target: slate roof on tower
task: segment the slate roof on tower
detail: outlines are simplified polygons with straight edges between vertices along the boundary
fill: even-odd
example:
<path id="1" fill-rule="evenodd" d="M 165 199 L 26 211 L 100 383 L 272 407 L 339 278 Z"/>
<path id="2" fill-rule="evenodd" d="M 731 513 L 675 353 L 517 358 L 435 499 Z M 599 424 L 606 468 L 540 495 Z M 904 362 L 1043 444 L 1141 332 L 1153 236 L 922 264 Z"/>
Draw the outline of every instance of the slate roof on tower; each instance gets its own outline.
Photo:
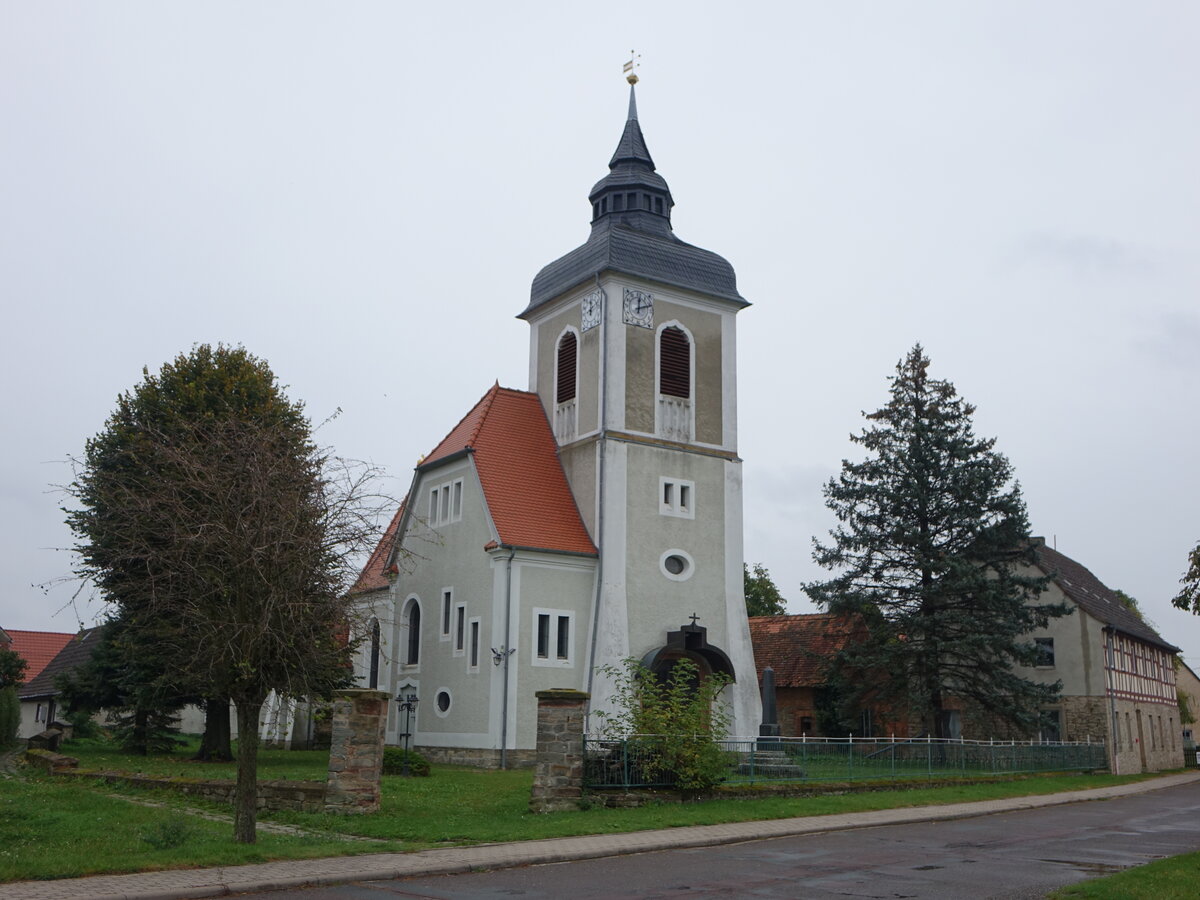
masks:
<path id="1" fill-rule="evenodd" d="M 673 200 L 666 182 L 656 171 L 638 122 L 634 89 L 631 84 L 629 112 L 623 133 L 609 165 L 611 172 L 594 186 L 588 198 L 593 207 L 592 232 L 586 243 L 543 268 L 533 280 L 530 303 L 520 316 L 524 318 L 548 301 L 608 270 L 619 272 L 729 300 L 741 306 L 750 305 L 738 292 L 733 267 L 721 256 L 681 241 L 673 234 L 670 217 Z"/>
<path id="2" fill-rule="evenodd" d="M 599 553 L 587 532 L 557 454 L 557 445 L 538 394 L 501 387 L 496 383 L 417 467 L 421 473 L 470 453 L 484 493 L 484 499 L 502 546 L 595 556 Z M 387 573 L 405 510 L 402 504 L 357 581 L 354 592 L 370 591 L 387 586 Z"/>

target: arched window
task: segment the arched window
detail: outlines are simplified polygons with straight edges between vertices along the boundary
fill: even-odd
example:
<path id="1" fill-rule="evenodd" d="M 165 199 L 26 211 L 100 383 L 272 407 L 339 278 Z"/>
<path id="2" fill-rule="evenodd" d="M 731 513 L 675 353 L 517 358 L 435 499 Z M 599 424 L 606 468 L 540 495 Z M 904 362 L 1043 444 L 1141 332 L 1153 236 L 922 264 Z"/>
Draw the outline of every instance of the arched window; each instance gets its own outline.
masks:
<path id="1" fill-rule="evenodd" d="M 405 665 L 417 665 L 420 660 L 421 612 L 418 599 L 414 597 L 409 600 L 406 612 L 405 621 L 407 632 L 405 644 Z"/>
<path id="2" fill-rule="evenodd" d="M 691 350 L 689 338 L 681 328 L 670 326 L 660 332 L 660 352 L 659 356 L 660 374 L 660 394 L 690 400 L 691 376 Z"/>
<path id="3" fill-rule="evenodd" d="M 560 404 L 575 399 L 576 395 L 577 347 L 577 338 L 574 331 L 566 331 L 560 339 L 557 352 L 556 403 Z"/>
<path id="4" fill-rule="evenodd" d="M 378 686 L 378 681 L 380 654 L 380 625 L 377 618 L 372 618 L 370 633 L 370 649 L 369 668 L 368 687 L 375 690 Z"/>

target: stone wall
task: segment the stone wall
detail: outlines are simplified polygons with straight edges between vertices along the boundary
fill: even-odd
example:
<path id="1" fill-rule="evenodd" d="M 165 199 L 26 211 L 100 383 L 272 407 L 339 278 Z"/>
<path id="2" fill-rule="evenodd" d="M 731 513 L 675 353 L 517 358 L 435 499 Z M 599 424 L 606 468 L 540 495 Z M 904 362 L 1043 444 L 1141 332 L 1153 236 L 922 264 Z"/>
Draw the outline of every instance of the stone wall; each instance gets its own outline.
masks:
<path id="1" fill-rule="evenodd" d="M 501 752 L 497 749 L 451 747 L 438 747 L 421 745 L 411 748 L 432 763 L 468 766 L 483 768 L 499 768 L 501 763 Z M 505 755 L 507 768 L 532 768 L 536 762 L 536 750 L 519 750 L 509 749 Z"/>
<path id="2" fill-rule="evenodd" d="M 328 782 L 325 797 L 326 812 L 361 814 L 375 812 L 379 810 L 384 741 L 389 693 L 377 690 L 358 689 L 343 691 L 332 703 L 332 724 Z"/>
<path id="3" fill-rule="evenodd" d="M 179 779 L 108 772 L 57 770 L 53 774 L 81 779 L 100 780 L 110 784 L 119 784 L 151 789 L 164 789 L 221 803 L 233 803 L 237 783 L 232 780 Z M 320 812 L 324 809 L 325 783 L 317 782 L 276 780 L 257 783 L 257 807 L 261 810 L 286 810 L 306 812 Z"/>
<path id="4" fill-rule="evenodd" d="M 577 690 L 560 689 L 537 692 L 538 709 L 537 718 L 537 745 L 535 770 L 529 810 L 538 813 L 577 808 L 582 798 L 583 774 L 584 713 L 589 694 Z"/>

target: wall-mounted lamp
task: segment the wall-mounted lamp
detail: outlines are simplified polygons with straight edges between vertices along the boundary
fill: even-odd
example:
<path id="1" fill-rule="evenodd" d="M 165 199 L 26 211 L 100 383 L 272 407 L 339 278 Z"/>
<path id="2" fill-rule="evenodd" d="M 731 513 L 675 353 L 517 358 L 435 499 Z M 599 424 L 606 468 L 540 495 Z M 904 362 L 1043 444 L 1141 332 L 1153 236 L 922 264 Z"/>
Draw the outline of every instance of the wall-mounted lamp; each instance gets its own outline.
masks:
<path id="1" fill-rule="evenodd" d="M 493 664 L 496 666 L 500 666 L 503 660 L 508 656 L 516 652 L 515 648 L 508 649 L 503 647 L 499 649 L 495 648 L 490 648 L 493 656 Z"/>

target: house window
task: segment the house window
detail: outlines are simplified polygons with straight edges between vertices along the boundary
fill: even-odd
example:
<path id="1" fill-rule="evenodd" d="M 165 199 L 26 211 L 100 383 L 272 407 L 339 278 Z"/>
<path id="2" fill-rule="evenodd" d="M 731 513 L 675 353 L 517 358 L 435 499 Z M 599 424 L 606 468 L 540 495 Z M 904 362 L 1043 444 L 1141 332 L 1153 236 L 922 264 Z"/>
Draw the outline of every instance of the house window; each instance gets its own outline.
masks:
<path id="1" fill-rule="evenodd" d="M 534 666 L 572 667 L 574 663 L 574 613 L 570 611 L 535 608 L 533 618 L 533 649 L 532 662 Z"/>
<path id="2" fill-rule="evenodd" d="M 442 592 L 442 597 L 440 627 L 440 640 L 449 642 L 451 635 L 452 612 L 453 606 L 453 588 L 444 588 Z"/>
<path id="3" fill-rule="evenodd" d="M 695 486 L 693 482 L 671 477 L 659 477 L 659 510 L 662 515 L 693 519 L 695 515 L 694 506 Z"/>
<path id="4" fill-rule="evenodd" d="M 1039 715 L 1039 740 L 1046 742 L 1061 742 L 1062 727 L 1061 710 L 1052 709 L 1050 710 L 1042 710 Z"/>
<path id="5" fill-rule="evenodd" d="M 370 650 L 369 665 L 368 688 L 375 690 L 378 686 L 378 681 L 380 654 L 380 625 L 377 618 L 372 618 L 370 629 Z"/>
<path id="6" fill-rule="evenodd" d="M 1055 663 L 1054 638 L 1035 638 L 1034 641 L 1037 656 L 1036 667 L 1054 667 Z"/>
<path id="7" fill-rule="evenodd" d="M 418 665 L 420 658 L 420 637 L 421 613 L 419 601 L 416 597 L 411 597 L 408 603 L 404 620 L 406 630 L 405 651 L 405 665 Z"/>
<path id="8" fill-rule="evenodd" d="M 465 654 L 466 642 L 466 611 L 465 604 L 460 603 L 455 606 L 454 656 L 461 656 Z"/>
<path id="9" fill-rule="evenodd" d="M 46 722 L 46 707 L 41 703 L 37 703 L 35 711 L 35 722 Z"/>
<path id="10" fill-rule="evenodd" d="M 428 525 L 433 526 L 445 525 L 460 520 L 462 515 L 463 479 L 457 479 L 431 488 L 429 496 L 429 516 Z"/>
<path id="11" fill-rule="evenodd" d="M 660 346 L 659 369 L 660 376 L 659 393 L 666 395 L 690 400 L 691 374 L 691 345 L 687 335 L 680 327 L 670 326 L 663 329 L 660 335 Z"/>
<path id="12" fill-rule="evenodd" d="M 480 652 L 480 636 L 481 620 L 478 618 L 472 618 L 469 622 L 469 642 L 468 665 L 469 669 L 477 671 L 479 666 Z"/>

